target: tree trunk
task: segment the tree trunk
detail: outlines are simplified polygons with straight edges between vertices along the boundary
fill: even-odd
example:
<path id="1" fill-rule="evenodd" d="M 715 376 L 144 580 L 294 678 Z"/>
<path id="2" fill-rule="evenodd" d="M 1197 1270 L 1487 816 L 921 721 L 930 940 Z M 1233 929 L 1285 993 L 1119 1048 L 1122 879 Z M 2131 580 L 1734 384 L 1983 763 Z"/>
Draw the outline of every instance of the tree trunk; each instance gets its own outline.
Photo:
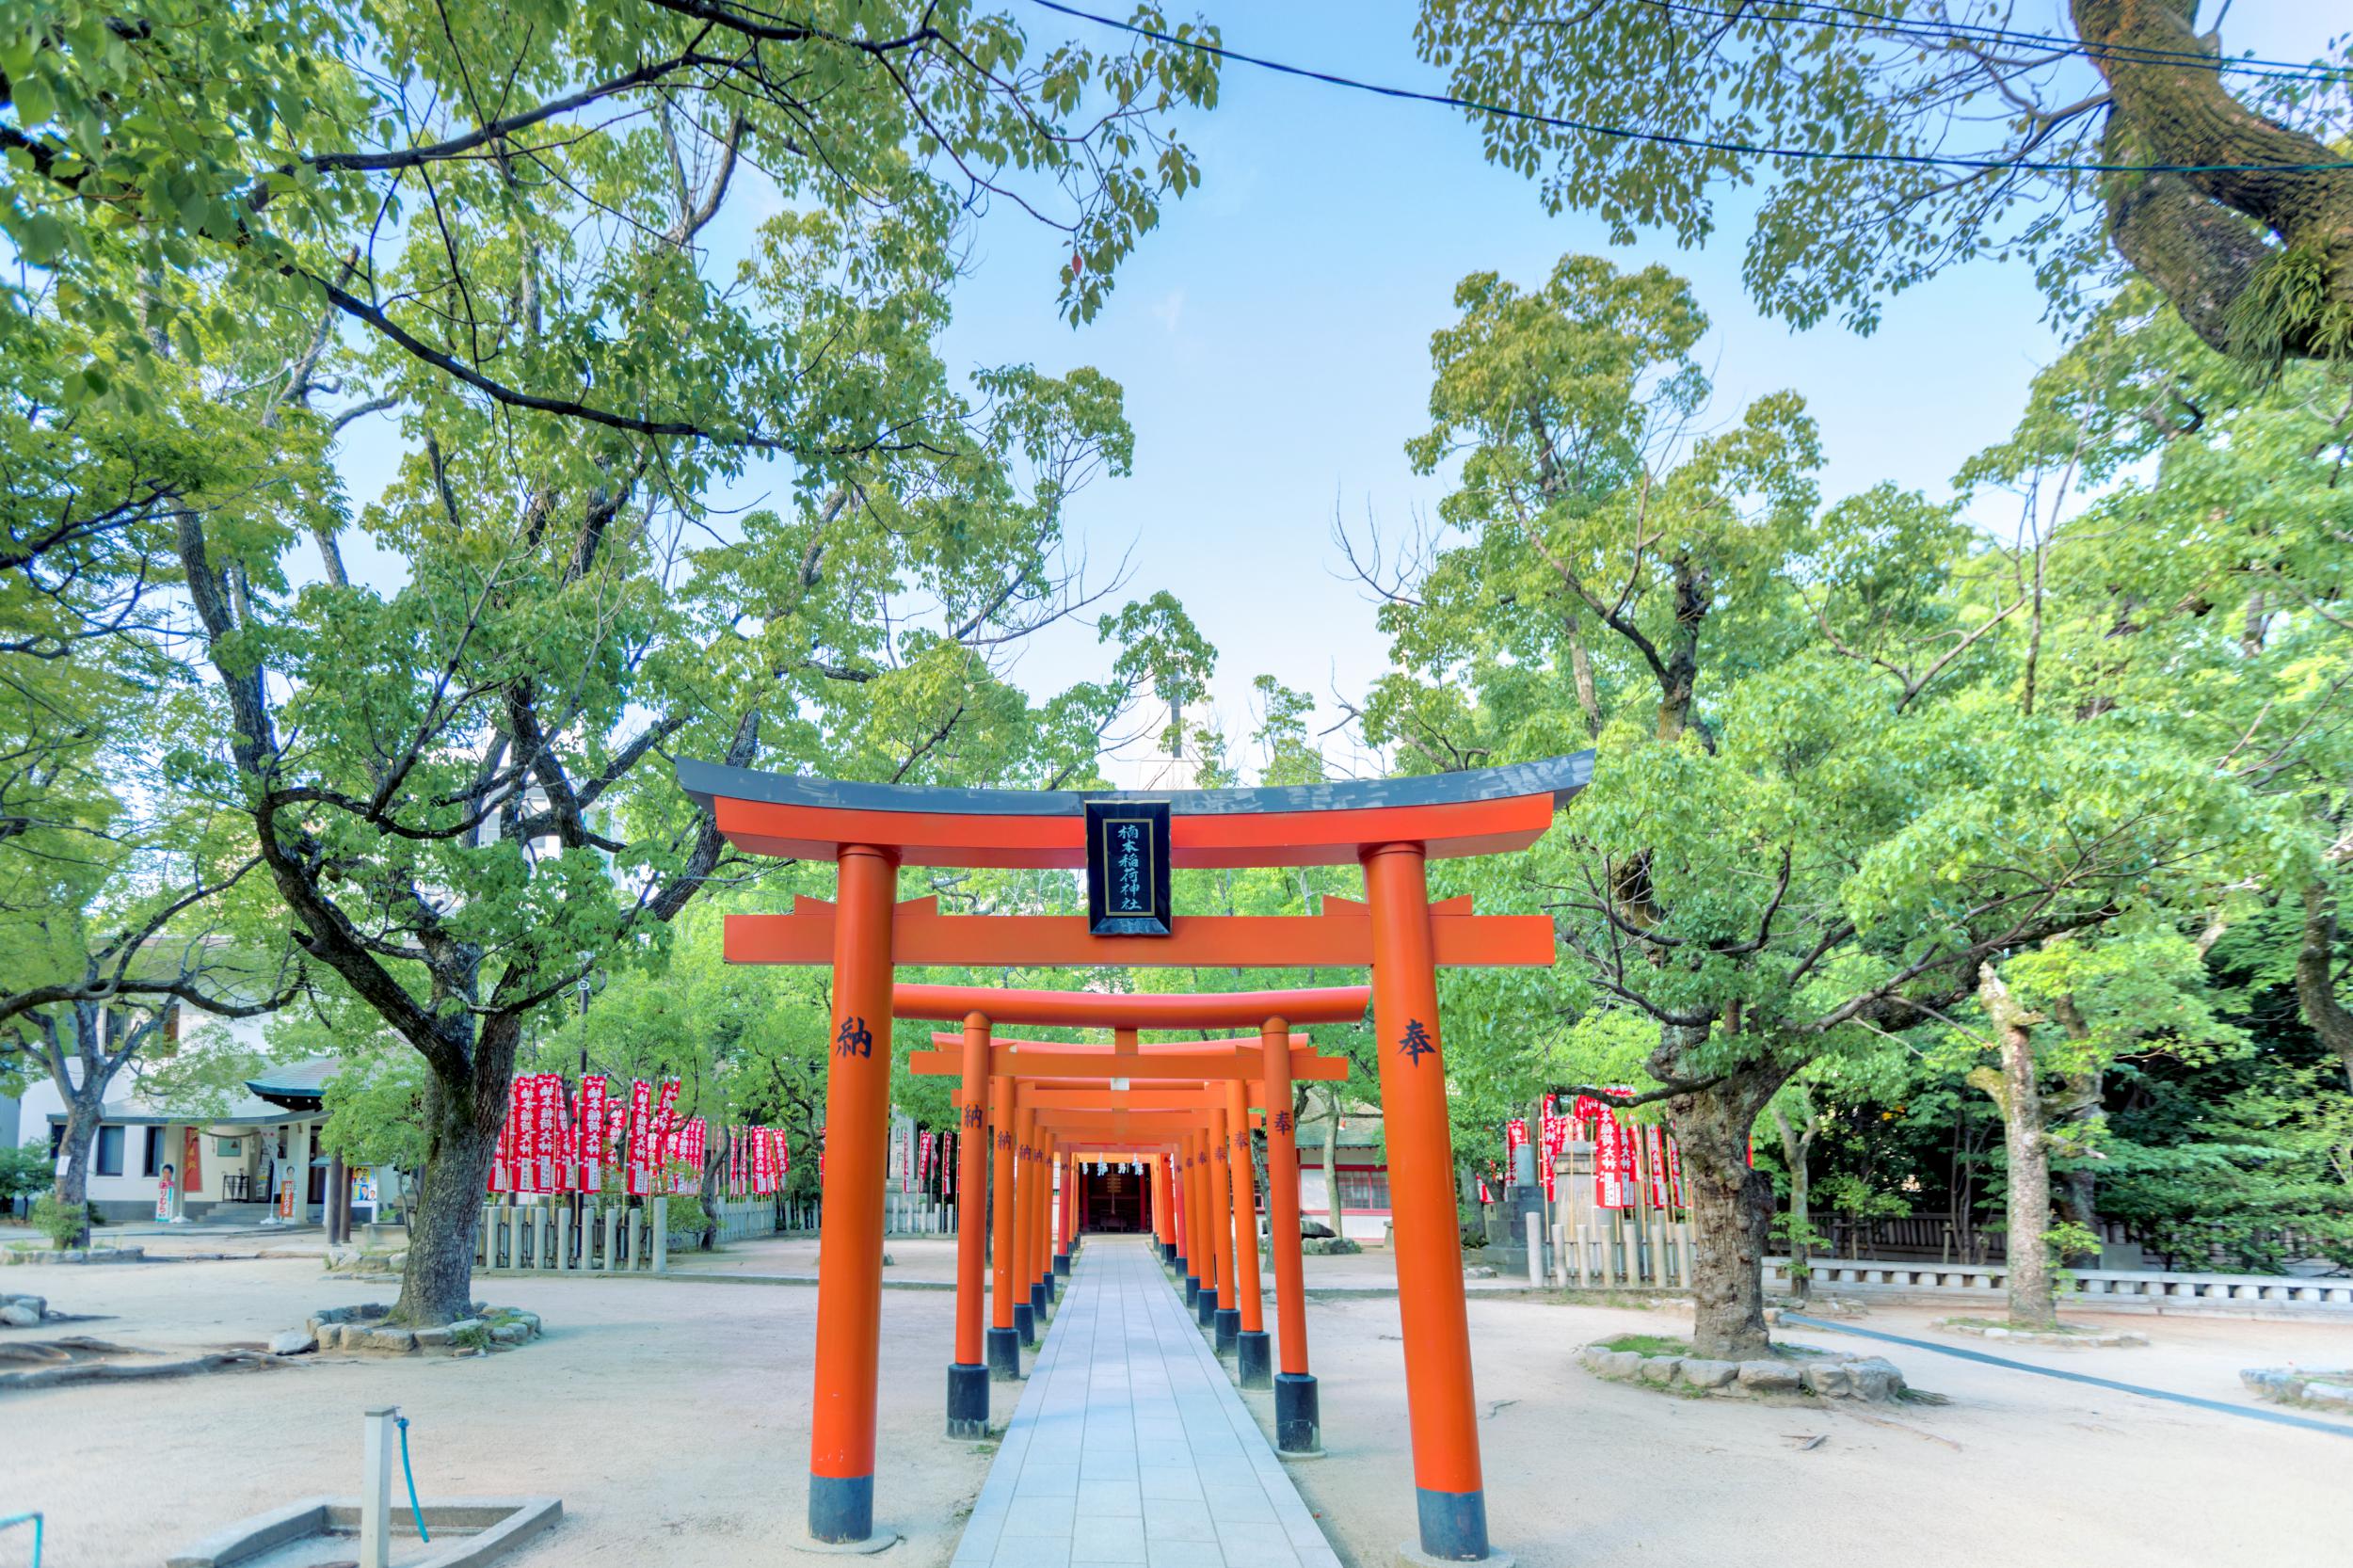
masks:
<path id="1" fill-rule="evenodd" d="M 428 1077 L 424 1108 L 428 1144 L 419 1192 L 409 1214 L 407 1261 L 393 1319 L 410 1327 L 441 1326 L 471 1315 L 471 1284 L 480 1211 L 500 1126 L 505 1117 L 514 1056 L 520 1038 L 520 1020 L 510 1014 L 492 1014 L 484 1020 L 465 1080 L 447 1081 L 438 1072 Z"/>
<path id="2" fill-rule="evenodd" d="M 2353 1086 L 2353 1014 L 2335 995 L 2333 980 L 2336 918 L 2329 888 L 2317 881 L 2304 889 L 2305 919 L 2296 966 L 2296 991 L 2305 1021 L 2340 1060 L 2349 1083 Z"/>
<path id="3" fill-rule="evenodd" d="M 1337 1093 L 1326 1090 L 1326 1112 L 1322 1140 L 1322 1167 L 1326 1183 L 1328 1223 L 1335 1238 L 1343 1237 L 1343 1207 L 1337 1171 L 1337 1137 L 1338 1118 Z"/>
<path id="4" fill-rule="evenodd" d="M 1749 1139 L 1758 1111 L 1788 1075 L 1784 1068 L 1748 1069 L 1708 1088 L 1674 1096 L 1667 1102 L 1682 1154 L 1684 1180 L 1693 1226 L 1691 1283 L 1694 1299 L 1693 1351 L 1699 1357 L 1739 1361 L 1770 1355 L 1770 1338 L 1764 1317 L 1763 1260 L 1768 1251 L 1775 1201 L 1769 1177 L 1748 1163 Z"/>
<path id="5" fill-rule="evenodd" d="M 1811 1227 L 1809 1208 L 1810 1191 L 1810 1133 L 1801 1136 L 1777 1105 L 1773 1112 L 1790 1180 L 1788 1213 L 1791 1295 L 1801 1304 L 1810 1300 Z M 1807 1117 L 1810 1130 L 1812 1116 Z"/>
<path id="6" fill-rule="evenodd" d="M 2006 1133 L 2008 1205 L 2007 1271 L 2009 1313 L 2012 1326 L 2046 1330 L 2057 1326 L 2054 1287 L 2046 1245 L 2050 1210 L 2050 1184 L 2043 1100 L 2039 1087 L 2030 1028 L 2040 1019 L 2018 1004 L 1990 962 L 1979 970 L 1979 1000 L 1994 1032 L 1999 1057 L 1999 1096 Z"/>
<path id="7" fill-rule="evenodd" d="M 88 1246 L 90 1238 L 88 1217 L 88 1183 L 91 1150 L 103 1115 L 103 1082 L 94 1096 L 86 1089 L 66 1096 L 67 1119 L 58 1152 L 65 1164 L 56 1175 L 52 1192 L 58 1203 L 80 1216 L 80 1227 L 74 1239 L 59 1246 Z"/>

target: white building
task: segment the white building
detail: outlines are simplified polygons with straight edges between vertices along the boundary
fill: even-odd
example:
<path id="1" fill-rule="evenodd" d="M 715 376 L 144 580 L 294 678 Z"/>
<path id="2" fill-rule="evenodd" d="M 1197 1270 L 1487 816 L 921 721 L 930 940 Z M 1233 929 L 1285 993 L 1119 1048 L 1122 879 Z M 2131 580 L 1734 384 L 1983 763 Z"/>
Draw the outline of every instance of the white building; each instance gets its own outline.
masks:
<path id="1" fill-rule="evenodd" d="M 114 1080 L 119 1096 L 105 1100 L 91 1151 L 87 1196 L 110 1222 L 155 1219 L 168 1204 L 184 1217 L 312 1222 L 320 1217 L 330 1163 L 317 1149 L 323 1084 L 339 1064 L 331 1057 L 270 1068 L 244 1084 L 245 1091 L 210 1116 L 175 1109 L 142 1096 L 128 1067 Z M 44 1073 L 30 1079 L 20 1099 L 0 1102 L 0 1130 L 19 1144 L 44 1139 L 54 1159 L 62 1142 L 67 1105 L 56 1083 Z M 261 1046 L 261 1019 L 208 1020 L 200 1013 L 192 1016 L 225 1031 L 238 1048 Z M 69 1056 L 69 1071 L 79 1071 L 79 1061 Z M 167 1171 L 173 1192 L 167 1199 Z"/>

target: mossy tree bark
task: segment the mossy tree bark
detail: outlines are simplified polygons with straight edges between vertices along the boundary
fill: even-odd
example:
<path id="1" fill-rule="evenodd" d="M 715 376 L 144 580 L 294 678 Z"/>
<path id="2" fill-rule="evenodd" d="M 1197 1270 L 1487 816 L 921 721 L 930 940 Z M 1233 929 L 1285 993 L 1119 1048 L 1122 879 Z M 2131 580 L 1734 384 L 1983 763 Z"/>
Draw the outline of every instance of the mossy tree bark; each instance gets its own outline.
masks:
<path id="1" fill-rule="evenodd" d="M 1998 1101 L 2005 1122 L 2008 1192 L 2007 1297 L 2010 1323 L 2018 1327 L 2045 1331 L 2057 1326 L 2053 1276 L 2047 1253 L 2051 1198 L 2045 1107 L 2036 1065 L 2031 1029 L 2041 1020 L 2017 1001 L 1991 961 L 1979 967 L 1978 1000 L 1993 1031 L 1999 1064 L 1991 1080 L 1979 1082 Z"/>

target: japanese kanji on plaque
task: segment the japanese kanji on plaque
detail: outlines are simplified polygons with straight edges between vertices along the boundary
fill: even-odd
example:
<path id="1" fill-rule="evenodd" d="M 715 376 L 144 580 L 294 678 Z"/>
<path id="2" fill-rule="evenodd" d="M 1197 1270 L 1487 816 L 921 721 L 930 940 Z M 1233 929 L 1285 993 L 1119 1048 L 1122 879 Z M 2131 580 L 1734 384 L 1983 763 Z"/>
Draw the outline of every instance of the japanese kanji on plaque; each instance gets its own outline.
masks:
<path id="1" fill-rule="evenodd" d="M 1171 936 L 1170 854 L 1170 811 L 1165 801 L 1088 801 L 1085 805 L 1088 858 L 1089 932 L 1096 936 Z"/>

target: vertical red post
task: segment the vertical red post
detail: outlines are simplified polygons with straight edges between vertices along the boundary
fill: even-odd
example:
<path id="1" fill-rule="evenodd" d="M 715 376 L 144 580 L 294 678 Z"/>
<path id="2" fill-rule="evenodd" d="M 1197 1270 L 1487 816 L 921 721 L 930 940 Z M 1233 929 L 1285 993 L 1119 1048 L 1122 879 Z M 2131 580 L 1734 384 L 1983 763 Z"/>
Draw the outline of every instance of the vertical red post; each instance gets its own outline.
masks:
<path id="1" fill-rule="evenodd" d="M 1036 1197 L 1038 1169 L 1035 1147 L 1035 1112 L 1022 1106 L 1016 1111 L 1016 1236 L 1012 1287 L 1014 1326 L 1023 1345 L 1033 1346 L 1037 1343 L 1037 1315 L 1042 1306 L 1035 1294 L 1035 1239 L 1037 1209 Z"/>
<path id="2" fill-rule="evenodd" d="M 1181 1187 L 1177 1175 L 1180 1153 L 1174 1149 L 1160 1158 L 1156 1174 L 1165 1204 L 1165 1228 L 1163 1232 L 1167 1261 L 1180 1279 L 1182 1274 L 1182 1260 L 1185 1253 L 1184 1210 Z"/>
<path id="3" fill-rule="evenodd" d="M 1209 1134 L 1195 1131 L 1185 1143 L 1193 1150 L 1193 1269 L 1200 1271 L 1200 1287 L 1191 1297 L 1196 1316 L 1206 1324 L 1217 1307 L 1217 1233 L 1209 1223 Z"/>
<path id="4" fill-rule="evenodd" d="M 1369 847 L 1363 857 L 1372 940 L 1373 1006 L 1385 1132 L 1388 1148 L 1394 1239 L 1421 1552 L 1441 1561 L 1483 1561 L 1489 1547 L 1453 1176 L 1448 1105 L 1422 845 L 1410 843 Z"/>
<path id="5" fill-rule="evenodd" d="M 1305 1313 L 1298 1170 L 1289 1059 L 1289 1024 L 1278 1016 L 1262 1024 L 1261 1041 L 1264 1098 L 1266 1108 L 1269 1226 L 1277 1302 L 1278 1369 L 1273 1378 L 1278 1451 L 1305 1454 L 1320 1450 L 1320 1412 L 1316 1381 L 1309 1373 Z"/>
<path id="6" fill-rule="evenodd" d="M 1074 1234 L 1073 1222 L 1079 1178 L 1077 1162 L 1071 1155 L 1064 1153 L 1060 1163 L 1061 1183 L 1056 1249 L 1051 1270 L 1057 1276 L 1069 1274 Z"/>
<path id="7" fill-rule="evenodd" d="M 1210 1192 L 1218 1256 L 1216 1304 L 1209 1318 L 1213 1347 L 1221 1354 L 1234 1350 L 1240 1324 L 1236 1258 L 1237 1241 L 1233 1192 L 1233 1180 L 1228 1115 L 1224 1106 L 1213 1106 L 1209 1112 L 1210 1127 Z"/>
<path id="8" fill-rule="evenodd" d="M 815 1348 L 808 1526 L 810 1536 L 823 1543 L 862 1542 L 872 1535 L 872 1494 L 890 1065 L 893 908 L 896 886 L 896 856 L 885 849 L 845 844 L 840 851 L 833 967 L 835 1006 L 829 1043 L 824 1172 Z"/>
<path id="9" fill-rule="evenodd" d="M 1014 1310 L 1014 1284 L 1016 1261 L 1017 1187 L 1016 1087 L 1011 1076 L 994 1078 L 991 1087 L 992 1153 L 994 1190 L 990 1210 L 993 1254 L 990 1326 L 986 1336 L 987 1362 L 993 1382 L 1017 1381 L 1021 1376 L 1018 1336 Z"/>
<path id="10" fill-rule="evenodd" d="M 952 1437 L 975 1438 L 985 1436 L 988 1417 L 988 1369 L 984 1362 L 983 1297 L 985 1235 L 975 1212 L 967 1208 L 972 1223 L 958 1224 L 954 1357 L 949 1371 L 947 1434 Z M 958 1115 L 958 1189 L 967 1194 L 985 1192 L 987 1149 L 984 1109 L 990 1080 L 991 1027 L 986 1016 L 974 1012 L 965 1019 Z"/>
<path id="11" fill-rule="evenodd" d="M 1236 1307 L 1239 1313 L 1236 1342 L 1238 1382 L 1244 1387 L 1268 1387 L 1272 1381 L 1271 1342 L 1264 1324 L 1249 1107 L 1252 1086 L 1239 1080 L 1226 1085 L 1235 1240 Z"/>

